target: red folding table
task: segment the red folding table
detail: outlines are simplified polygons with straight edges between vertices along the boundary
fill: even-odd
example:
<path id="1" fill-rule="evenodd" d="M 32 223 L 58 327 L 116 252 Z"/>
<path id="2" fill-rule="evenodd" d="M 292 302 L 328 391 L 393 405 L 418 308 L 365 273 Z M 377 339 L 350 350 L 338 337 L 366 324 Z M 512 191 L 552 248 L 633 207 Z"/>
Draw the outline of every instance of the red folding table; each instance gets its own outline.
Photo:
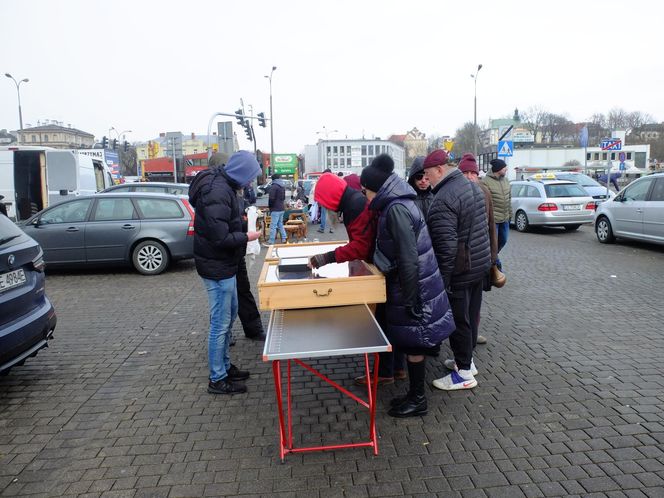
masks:
<path id="1" fill-rule="evenodd" d="M 378 446 L 375 421 L 378 372 L 378 353 L 392 350 L 391 346 L 367 305 L 284 310 L 274 310 L 271 315 L 262 360 L 272 362 L 279 421 L 280 441 L 280 457 L 283 463 L 286 454 L 293 453 L 363 447 L 372 447 L 374 454 L 378 454 Z M 369 411 L 369 437 L 367 441 L 315 446 L 295 447 L 293 443 L 293 429 L 291 375 L 292 363 L 300 366 L 352 399 Z M 367 384 L 367 400 L 363 400 L 302 360 L 306 359 L 350 355 L 364 355 L 364 373 L 372 381 Z M 284 406 L 282 361 L 286 361 L 286 410 Z M 373 356 L 373 374 L 370 368 L 370 356 Z"/>

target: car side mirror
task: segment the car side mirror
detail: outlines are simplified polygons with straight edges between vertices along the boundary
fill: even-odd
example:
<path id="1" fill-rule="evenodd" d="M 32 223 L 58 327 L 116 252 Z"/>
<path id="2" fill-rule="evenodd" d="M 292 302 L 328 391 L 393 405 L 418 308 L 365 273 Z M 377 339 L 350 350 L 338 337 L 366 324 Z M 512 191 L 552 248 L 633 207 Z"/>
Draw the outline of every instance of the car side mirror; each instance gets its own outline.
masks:
<path id="1" fill-rule="evenodd" d="M 34 227 L 39 226 L 40 222 L 39 218 L 38 217 L 31 221 L 31 225 L 36 226 Z"/>

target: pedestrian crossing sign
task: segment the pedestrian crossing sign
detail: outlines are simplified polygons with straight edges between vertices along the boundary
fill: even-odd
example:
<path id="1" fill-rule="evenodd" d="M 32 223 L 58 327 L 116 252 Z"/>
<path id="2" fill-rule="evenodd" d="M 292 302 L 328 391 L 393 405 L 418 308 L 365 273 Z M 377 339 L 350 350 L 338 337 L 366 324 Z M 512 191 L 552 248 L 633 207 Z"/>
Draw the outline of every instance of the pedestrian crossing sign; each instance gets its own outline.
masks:
<path id="1" fill-rule="evenodd" d="M 498 145 L 497 152 L 498 157 L 513 157 L 513 141 L 499 141 Z"/>

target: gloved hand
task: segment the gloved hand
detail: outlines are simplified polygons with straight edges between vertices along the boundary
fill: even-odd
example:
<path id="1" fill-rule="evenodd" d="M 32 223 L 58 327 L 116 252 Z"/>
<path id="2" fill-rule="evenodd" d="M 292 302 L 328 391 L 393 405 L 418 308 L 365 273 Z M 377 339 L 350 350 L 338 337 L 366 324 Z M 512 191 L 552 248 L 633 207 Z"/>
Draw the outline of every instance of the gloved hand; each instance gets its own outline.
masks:
<path id="1" fill-rule="evenodd" d="M 335 256 L 333 251 L 327 253 L 315 255 L 309 258 L 309 266 L 314 269 L 319 268 L 327 264 L 336 262 Z"/>

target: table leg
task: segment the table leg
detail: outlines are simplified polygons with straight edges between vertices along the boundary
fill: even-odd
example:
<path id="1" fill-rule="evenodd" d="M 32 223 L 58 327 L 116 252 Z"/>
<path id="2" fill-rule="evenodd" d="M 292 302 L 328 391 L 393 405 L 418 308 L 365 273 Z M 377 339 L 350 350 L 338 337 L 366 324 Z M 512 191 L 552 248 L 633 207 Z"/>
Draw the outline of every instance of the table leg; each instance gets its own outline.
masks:
<path id="1" fill-rule="evenodd" d="M 288 448 L 291 449 L 293 448 L 293 442 L 292 419 L 292 404 L 291 381 L 291 362 L 290 358 L 287 362 L 287 405 L 288 427 Z"/>
<path id="2" fill-rule="evenodd" d="M 376 426 L 375 422 L 376 410 L 377 388 L 378 383 L 379 353 L 374 353 L 374 363 L 373 378 L 368 383 L 370 386 L 369 405 L 370 417 L 370 439 L 373 444 L 374 455 L 378 455 L 378 441 L 376 431 Z M 366 368 L 368 374 L 369 362 L 368 354 L 365 354 Z M 370 379 L 367 375 L 368 381 Z"/>
<path id="3" fill-rule="evenodd" d="M 283 464 L 285 455 L 285 442 L 286 436 L 284 418 L 283 410 L 282 387 L 280 361 L 275 359 L 272 363 L 273 371 L 273 375 L 275 383 L 275 389 L 277 401 L 277 406 L 279 419 L 280 441 L 280 457 Z"/>

